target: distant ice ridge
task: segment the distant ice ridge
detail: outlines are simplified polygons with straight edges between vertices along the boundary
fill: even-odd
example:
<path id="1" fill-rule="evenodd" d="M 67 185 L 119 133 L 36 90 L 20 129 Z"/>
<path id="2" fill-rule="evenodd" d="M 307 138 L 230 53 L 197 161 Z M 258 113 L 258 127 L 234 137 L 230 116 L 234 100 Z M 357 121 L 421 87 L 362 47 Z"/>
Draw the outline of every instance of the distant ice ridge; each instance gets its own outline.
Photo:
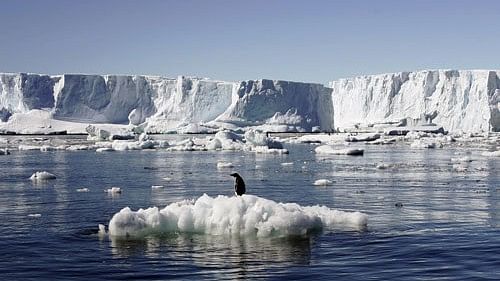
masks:
<path id="1" fill-rule="evenodd" d="M 470 132 L 487 131 L 500 131 L 500 71 L 478 70 L 425 70 L 427 71 L 410 72 L 365 76 L 338 80 L 331 82 L 335 127 L 341 129 L 349 128 L 357 124 L 375 126 L 379 123 L 400 123 L 402 119 L 409 125 L 416 125 L 410 123 L 427 123 L 431 122 L 443 126 L 445 130 Z"/>
<path id="2" fill-rule="evenodd" d="M 328 132 L 333 128 L 331 94 L 329 89 L 319 84 L 265 80 L 251 80 L 239 82 L 229 82 L 190 77 L 167 78 L 152 76 L 91 75 L 69 74 L 53 76 L 19 73 L 17 74 L 0 74 L 0 121 L 7 122 L 13 114 L 28 114 L 33 110 L 44 110 L 50 113 L 50 118 L 58 120 L 83 123 L 129 124 L 138 125 L 147 132 L 158 133 L 173 131 L 179 128 L 188 132 L 213 131 L 219 128 L 230 128 L 254 126 L 264 126 L 260 129 L 287 131 L 311 131 L 314 126 Z"/>
<path id="3" fill-rule="evenodd" d="M 304 207 L 294 203 L 280 203 L 253 195 L 247 195 L 231 197 L 223 196 L 211 197 L 205 194 L 196 200 L 186 200 L 171 204 L 162 209 L 155 207 L 133 211 L 127 207 L 115 214 L 109 222 L 109 235 L 116 237 L 142 237 L 148 235 L 171 233 L 197 233 L 234 236 L 245 235 L 262 237 L 277 236 L 288 236 L 305 235 L 326 228 L 342 228 L 360 230 L 367 228 L 368 215 L 358 212 L 347 212 L 335 210 L 322 206 L 310 206 Z"/>

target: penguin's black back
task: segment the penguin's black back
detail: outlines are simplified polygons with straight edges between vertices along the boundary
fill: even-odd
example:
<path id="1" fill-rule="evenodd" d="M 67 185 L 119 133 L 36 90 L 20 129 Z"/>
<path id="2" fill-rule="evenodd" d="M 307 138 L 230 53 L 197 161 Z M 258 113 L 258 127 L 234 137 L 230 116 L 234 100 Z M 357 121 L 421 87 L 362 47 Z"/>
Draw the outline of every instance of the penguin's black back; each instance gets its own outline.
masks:
<path id="1" fill-rule="evenodd" d="M 245 194 L 246 190 L 244 181 L 239 174 L 236 174 L 234 175 L 235 179 L 235 193 L 239 196 Z"/>

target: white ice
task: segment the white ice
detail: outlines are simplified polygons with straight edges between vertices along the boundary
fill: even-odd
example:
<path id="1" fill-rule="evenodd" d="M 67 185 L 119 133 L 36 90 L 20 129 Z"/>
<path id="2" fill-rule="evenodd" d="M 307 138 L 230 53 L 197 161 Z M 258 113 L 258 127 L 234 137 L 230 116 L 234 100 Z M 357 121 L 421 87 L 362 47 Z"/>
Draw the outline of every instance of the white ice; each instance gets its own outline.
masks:
<path id="1" fill-rule="evenodd" d="M 42 181 L 56 179 L 56 177 L 55 175 L 45 171 L 38 171 L 40 172 L 36 172 L 29 178 L 33 181 Z"/>
<path id="2" fill-rule="evenodd" d="M 260 237 L 277 236 L 306 235 L 311 232 L 323 229 L 340 228 L 354 230 L 361 230 L 367 228 L 368 216 L 359 212 L 347 212 L 331 209 L 325 206 L 309 206 L 305 207 L 294 203 L 280 203 L 253 195 L 248 195 L 229 197 L 220 195 L 216 197 L 211 197 L 205 194 L 196 200 L 186 200 L 170 204 L 162 209 L 155 207 L 133 211 L 127 207 L 114 215 L 110 221 L 108 229 L 111 236 L 131 237 L 141 237 L 153 234 L 176 233 L 202 233 L 206 234 L 235 236 L 242 235 L 255 235 Z"/>

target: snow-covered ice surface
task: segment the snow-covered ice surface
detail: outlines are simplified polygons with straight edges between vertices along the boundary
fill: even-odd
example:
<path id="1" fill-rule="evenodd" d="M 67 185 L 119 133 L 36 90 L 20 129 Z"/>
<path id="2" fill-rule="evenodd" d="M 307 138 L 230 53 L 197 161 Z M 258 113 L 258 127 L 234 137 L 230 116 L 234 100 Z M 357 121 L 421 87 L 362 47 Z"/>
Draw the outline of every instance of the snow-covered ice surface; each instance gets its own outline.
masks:
<path id="1" fill-rule="evenodd" d="M 233 236 L 248 235 L 261 237 L 278 236 L 303 236 L 322 229 L 337 226 L 358 229 L 366 228 L 368 221 L 368 216 L 359 212 L 346 212 L 330 209 L 324 206 L 308 206 L 304 207 L 297 204 L 285 203 L 280 203 L 253 195 L 234 196 L 230 197 L 224 196 L 211 197 L 205 194 L 195 200 L 187 200 L 173 203 L 162 209 L 155 207 L 133 211 L 128 207 L 115 214 L 109 223 L 109 234 L 113 236 L 130 237 L 142 237 L 153 234 L 178 233 L 201 233 L 215 235 L 226 235 Z"/>

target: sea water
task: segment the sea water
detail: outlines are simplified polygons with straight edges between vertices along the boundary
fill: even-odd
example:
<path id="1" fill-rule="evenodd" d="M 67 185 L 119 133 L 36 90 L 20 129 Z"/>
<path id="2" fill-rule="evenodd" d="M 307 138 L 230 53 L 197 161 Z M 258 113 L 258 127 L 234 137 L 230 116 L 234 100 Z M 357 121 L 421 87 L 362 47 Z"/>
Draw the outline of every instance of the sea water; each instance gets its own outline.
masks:
<path id="1" fill-rule="evenodd" d="M 10 155 L 0 156 L 0 280 L 93 280 L 244 279 L 264 278 L 268 279 L 379 280 L 449 280 L 500 279 L 500 162 L 498 157 L 486 157 L 474 150 L 456 146 L 438 149 L 410 149 L 408 145 L 364 146 L 365 156 L 332 155 L 323 157 L 314 153 L 315 145 L 286 145 L 291 153 L 287 155 L 264 155 L 241 151 L 177 152 L 154 150 L 97 153 L 93 151 L 11 151 Z M 243 176 L 249 194 L 278 202 L 310 206 L 320 205 L 348 212 L 360 211 L 368 216 L 367 229 L 331 228 L 298 236 L 214 235 L 199 233 L 158 233 L 141 237 L 127 237 L 116 239 L 98 233 L 98 224 L 108 225 L 112 217 L 123 208 L 129 207 L 134 211 L 151 207 L 163 208 L 171 203 L 200 198 L 204 193 L 213 198 L 219 195 L 233 196 L 233 178 L 228 175 L 235 171 Z M 39 182 L 28 179 L 37 171 L 46 171 L 56 175 L 56 179 Z M 462 163 L 465 169 L 458 169 L 451 159 L 468 156 L 473 162 Z M 232 163 L 232 167 L 218 169 L 217 162 Z M 329 180 L 327 185 L 314 185 L 315 180 Z M 120 187 L 121 193 L 105 192 L 114 187 Z"/>

